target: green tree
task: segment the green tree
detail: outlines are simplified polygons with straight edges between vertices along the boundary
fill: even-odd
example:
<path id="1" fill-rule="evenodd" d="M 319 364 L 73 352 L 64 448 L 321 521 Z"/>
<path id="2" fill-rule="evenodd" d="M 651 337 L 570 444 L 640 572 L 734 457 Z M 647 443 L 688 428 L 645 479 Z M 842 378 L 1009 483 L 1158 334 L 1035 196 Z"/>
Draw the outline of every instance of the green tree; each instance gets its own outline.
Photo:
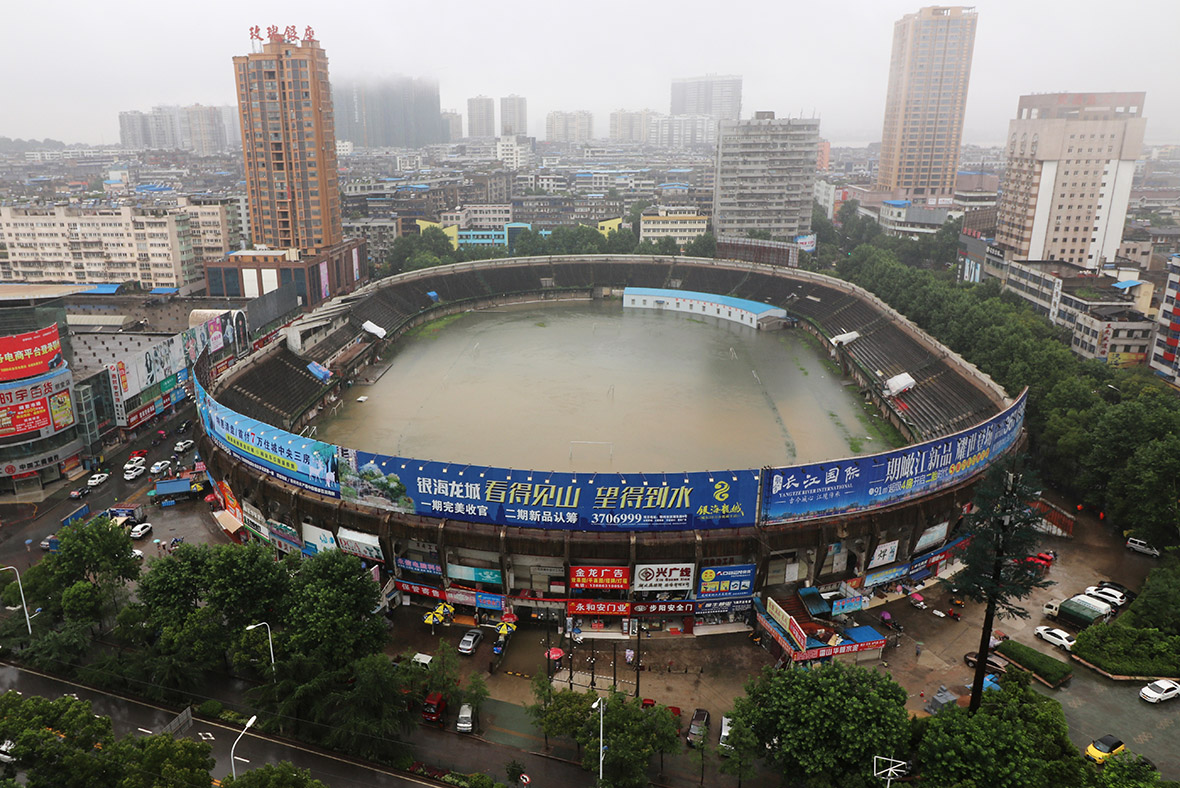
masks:
<path id="1" fill-rule="evenodd" d="M 649 726 L 651 730 L 652 749 L 660 754 L 660 774 L 664 774 L 664 755 L 679 752 L 681 745 L 678 724 L 668 707 L 663 706 L 646 710 Z"/>
<path id="2" fill-rule="evenodd" d="M 739 720 L 732 720 L 726 743 L 728 750 L 721 750 L 720 754 L 726 756 L 721 760 L 720 771 L 738 778 L 738 788 L 741 788 L 743 780 L 753 777 L 757 771 L 757 760 L 760 750 L 759 742 L 752 730 Z"/>
<path id="3" fill-rule="evenodd" d="M 693 762 L 699 770 L 699 785 L 704 785 L 706 767 L 714 760 L 717 754 L 713 748 L 707 735 L 694 746 L 690 748 L 690 756 Z"/>
<path id="4" fill-rule="evenodd" d="M 604 740 L 600 742 L 599 736 L 600 728 L 599 711 L 590 708 L 597 698 L 593 693 L 587 693 L 586 715 L 575 723 L 580 727 L 578 739 L 582 749 L 582 761 L 584 769 L 597 773 L 599 768 L 600 747 L 605 746 L 605 751 L 602 755 L 602 765 L 605 783 L 613 788 L 638 788 L 648 785 L 647 770 L 652 756 L 656 751 L 654 733 L 648 713 L 637 700 L 627 698 L 621 693 L 615 692 L 603 700 L 606 704 L 603 722 Z"/>
<path id="5" fill-rule="evenodd" d="M 330 550 L 306 559 L 297 575 L 292 579 L 288 621 L 284 631 L 286 653 L 318 657 L 327 663 L 339 664 L 380 650 L 388 636 L 384 624 L 373 611 L 377 609 L 380 598 L 380 590 L 369 573 L 362 570 L 360 559 L 337 550 Z"/>
<path id="6" fill-rule="evenodd" d="M 1027 559 L 1037 552 L 1041 534 L 1035 528 L 1041 517 L 1028 505 L 1037 495 L 1024 476 L 1015 472 L 1017 462 L 1013 460 L 1010 464 L 994 466 L 976 490 L 974 510 L 967 517 L 967 528 L 972 537 L 958 556 L 964 567 L 954 578 L 954 584 L 962 595 L 986 605 L 978 652 L 982 655 L 988 653 L 996 614 L 1007 617 L 1027 618 L 1028 614 L 1018 603 L 1034 590 L 1051 584 Z M 981 657 L 977 664 L 969 709 L 973 712 L 980 707 L 987 664 Z"/>
<path id="7" fill-rule="evenodd" d="M 211 773 L 216 763 L 211 754 L 211 745 L 206 742 L 174 737 L 168 733 L 149 736 L 125 736 L 103 752 L 104 758 L 109 758 L 117 764 L 122 774 L 108 784 L 116 788 L 187 788 L 211 782 Z"/>
<path id="8" fill-rule="evenodd" d="M 236 778 L 230 776 L 223 778 L 221 783 L 224 788 L 293 788 L 328 788 L 324 783 L 312 777 L 310 771 L 296 767 L 289 762 L 284 762 L 277 764 L 269 764 L 243 772 Z"/>
<path id="9" fill-rule="evenodd" d="M 0 739 L 14 742 L 12 753 L 17 766 L 26 773 L 26 784 L 32 788 L 90 788 L 97 785 L 107 785 L 114 770 L 111 760 L 100 756 L 114 741 L 110 718 L 93 715 L 90 703 L 65 696 L 52 700 L 32 695 L 25 698 L 13 690 L 0 697 Z"/>
<path id="10" fill-rule="evenodd" d="M 659 238 L 656 244 L 659 254 L 666 255 L 680 255 L 680 246 L 672 236 L 664 236 Z"/>
<path id="11" fill-rule="evenodd" d="M 101 617 L 102 601 L 101 591 L 94 585 L 84 580 L 80 580 L 62 591 L 62 610 L 66 620 L 88 624 L 92 626 L 98 623 Z"/>
<path id="12" fill-rule="evenodd" d="M 545 256 L 555 253 L 551 251 L 548 239 L 537 231 L 529 229 L 521 232 L 516 236 L 512 250 L 513 255 L 520 257 Z"/>
<path id="13" fill-rule="evenodd" d="M 1140 756 L 1126 750 L 1108 759 L 1098 773 L 1095 788 L 1153 788 L 1166 785 L 1157 768 L 1151 763 Z M 1174 781 L 1166 784 L 1175 787 Z"/>
<path id="14" fill-rule="evenodd" d="M 625 227 L 620 228 L 608 234 L 607 238 L 605 252 L 611 254 L 631 254 L 638 243 L 638 238 L 631 230 Z"/>
<path id="15" fill-rule="evenodd" d="M 438 648 L 433 655 L 424 688 L 424 693 L 441 692 L 448 705 L 454 706 L 458 701 L 461 693 L 460 684 L 460 668 L 455 647 L 440 637 Z"/>
<path id="16" fill-rule="evenodd" d="M 716 258 L 716 238 L 712 232 L 706 232 L 690 241 L 686 246 L 684 252 L 685 256 L 707 258 Z"/>
<path id="17" fill-rule="evenodd" d="M 191 545 L 186 543 L 180 545 L 170 554 L 152 562 L 151 571 L 146 573 L 138 585 L 137 597 L 150 612 L 151 618 L 160 623 L 164 623 L 186 618 L 199 607 L 205 598 L 211 578 L 209 569 L 214 551 L 207 545 Z"/>
<path id="18" fill-rule="evenodd" d="M 275 562 L 273 550 L 256 541 L 245 545 L 222 545 L 214 549 L 208 567 L 206 602 L 217 610 L 229 632 L 236 634 L 247 626 L 274 616 L 274 601 L 286 598 L 290 587 L 290 577 L 282 564 Z"/>
<path id="19" fill-rule="evenodd" d="M 562 735 L 562 731 L 554 727 L 549 721 L 548 712 L 556 693 L 547 672 L 547 665 L 540 665 L 533 672 L 530 682 L 534 703 L 525 706 L 527 712 L 536 727 L 542 731 L 546 750 L 549 748 L 548 736 L 551 731 L 556 735 Z"/>
<path id="20" fill-rule="evenodd" d="M 80 666 L 84 656 L 91 649 L 91 639 L 90 635 L 91 623 L 87 621 L 69 621 L 60 627 L 40 634 L 35 632 L 33 640 L 23 653 L 23 658 L 30 664 L 40 669 L 70 675 Z"/>
<path id="21" fill-rule="evenodd" d="M 525 767 L 518 761 L 514 759 L 506 763 L 505 770 L 509 782 L 513 785 L 519 784 L 520 778 L 525 774 Z"/>
<path id="22" fill-rule="evenodd" d="M 838 662 L 805 671 L 767 669 L 746 683 L 746 696 L 736 700 L 732 723 L 749 728 L 778 771 L 796 776 L 816 788 L 835 786 L 854 788 L 871 785 L 873 755 L 904 752 L 909 736 L 908 714 L 905 709 L 906 691 L 886 674 Z"/>
<path id="23" fill-rule="evenodd" d="M 327 745 L 366 759 L 387 762 L 406 751 L 405 738 L 413 727 L 414 720 L 409 711 L 394 666 L 383 654 L 373 654 L 358 659 L 351 665 L 351 678 L 331 695 L 327 703 L 329 731 L 326 741 Z"/>
<path id="24" fill-rule="evenodd" d="M 481 672 L 473 671 L 467 678 L 466 684 L 463 690 L 463 701 L 472 705 L 473 714 L 478 720 L 479 710 L 482 705 L 487 699 L 489 695 L 489 689 Z"/>

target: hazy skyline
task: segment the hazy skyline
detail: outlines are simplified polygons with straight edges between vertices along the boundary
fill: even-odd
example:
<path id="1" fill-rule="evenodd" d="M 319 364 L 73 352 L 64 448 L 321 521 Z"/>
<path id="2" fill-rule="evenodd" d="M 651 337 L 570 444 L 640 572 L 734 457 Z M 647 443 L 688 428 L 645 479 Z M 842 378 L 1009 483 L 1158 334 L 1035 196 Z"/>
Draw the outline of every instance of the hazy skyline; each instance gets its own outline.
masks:
<path id="1" fill-rule="evenodd" d="M 405 6 L 367 2 L 335 7 L 302 1 L 250 3 L 249 9 L 216 0 L 185 13 L 145 2 L 84 3 L 68 0 L 50 6 L 11 5 L 5 8 L 0 44 L 6 79 L 0 136 L 118 145 L 118 112 L 168 104 L 234 104 L 232 56 L 250 52 L 250 26 L 311 26 L 328 54 L 332 79 L 400 74 L 438 79 L 442 107 L 466 114 L 466 99 L 481 94 L 497 98 L 516 93 L 528 99 L 529 134 L 542 140 L 548 111 L 587 109 L 594 113 L 595 137 L 606 138 L 611 110 L 668 110 L 672 78 L 734 73 L 743 76 L 743 118 L 758 110 L 821 118 L 821 135 L 836 145 L 862 145 L 880 139 L 894 21 L 928 3 L 893 0 L 858 0 L 842 5 L 791 2 L 665 3 L 638 4 L 606 0 L 589 7 L 519 0 L 487 5 Z M 1174 0 L 1078 1 L 983 0 L 974 4 L 979 16 L 963 143 L 1001 144 L 1021 94 L 1040 92 L 1145 91 L 1148 143 L 1180 142 L 1180 90 L 1168 59 L 1180 21 L 1180 4 Z"/>

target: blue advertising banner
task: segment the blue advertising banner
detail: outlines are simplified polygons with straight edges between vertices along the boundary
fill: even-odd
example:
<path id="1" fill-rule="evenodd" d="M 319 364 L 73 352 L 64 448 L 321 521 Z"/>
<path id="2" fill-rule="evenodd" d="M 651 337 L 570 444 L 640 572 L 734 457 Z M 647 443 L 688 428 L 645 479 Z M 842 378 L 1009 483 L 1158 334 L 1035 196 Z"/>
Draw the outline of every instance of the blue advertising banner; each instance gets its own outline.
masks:
<path id="1" fill-rule="evenodd" d="M 752 605 L 752 596 L 736 597 L 702 600 L 698 599 L 695 604 L 695 614 L 706 614 L 748 610 Z"/>
<path id="2" fill-rule="evenodd" d="M 702 568 L 700 575 L 696 597 L 702 599 L 748 595 L 752 594 L 756 571 L 756 564 L 744 564 Z"/>
<path id="3" fill-rule="evenodd" d="M 500 570 L 487 568 L 470 567 L 448 563 L 447 568 L 448 577 L 452 580 L 464 580 L 483 583 L 502 584 L 502 576 Z"/>
<path id="4" fill-rule="evenodd" d="M 671 474 L 642 474 L 543 472 L 472 466 L 409 459 L 341 449 L 341 497 L 350 502 L 428 516 L 538 528 L 605 531 L 666 530 L 754 526 L 759 471 L 694 472 Z"/>
<path id="5" fill-rule="evenodd" d="M 940 488 L 967 480 L 983 470 L 1014 443 L 1022 428 L 1027 390 L 1008 409 L 976 427 L 942 438 L 876 455 L 798 466 L 766 469 L 762 515 L 764 523 L 770 525 L 883 507 L 914 496 L 928 494 Z"/>
<path id="6" fill-rule="evenodd" d="M 333 445 L 296 435 L 239 414 L 221 406 L 207 394 L 201 385 L 194 381 L 199 412 L 206 431 L 221 447 L 253 467 L 301 488 L 329 497 L 340 498 L 337 477 L 338 459 L 337 448 Z"/>
<path id="7" fill-rule="evenodd" d="M 404 570 L 416 572 L 438 576 L 442 576 L 442 567 L 438 564 L 406 558 L 398 557 L 395 561 L 396 566 Z"/>

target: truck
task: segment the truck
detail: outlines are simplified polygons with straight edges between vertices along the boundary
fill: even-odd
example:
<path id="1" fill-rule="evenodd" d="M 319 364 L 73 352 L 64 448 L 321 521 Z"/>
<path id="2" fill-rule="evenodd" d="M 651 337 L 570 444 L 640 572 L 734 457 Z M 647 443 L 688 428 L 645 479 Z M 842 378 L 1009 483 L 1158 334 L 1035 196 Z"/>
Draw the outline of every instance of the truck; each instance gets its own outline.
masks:
<path id="1" fill-rule="evenodd" d="M 1100 600 L 1084 595 L 1076 595 L 1063 601 L 1052 601 L 1045 604 L 1043 608 L 1043 614 L 1050 619 L 1073 625 L 1077 628 L 1082 629 L 1096 622 L 1106 622 L 1112 617 L 1113 609 L 1109 604 Z"/>

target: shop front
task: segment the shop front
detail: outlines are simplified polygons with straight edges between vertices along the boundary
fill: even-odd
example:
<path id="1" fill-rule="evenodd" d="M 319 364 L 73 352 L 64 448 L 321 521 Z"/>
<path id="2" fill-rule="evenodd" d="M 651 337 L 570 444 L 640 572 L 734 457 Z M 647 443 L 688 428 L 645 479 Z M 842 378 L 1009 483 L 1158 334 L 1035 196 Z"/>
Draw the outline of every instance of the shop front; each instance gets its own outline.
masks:
<path id="1" fill-rule="evenodd" d="M 647 632 L 665 631 L 671 634 L 692 634 L 695 623 L 695 604 L 690 597 L 694 586 L 696 567 L 694 563 L 664 563 L 660 564 L 636 564 L 631 588 L 634 616 L 640 620 L 639 627 Z"/>

